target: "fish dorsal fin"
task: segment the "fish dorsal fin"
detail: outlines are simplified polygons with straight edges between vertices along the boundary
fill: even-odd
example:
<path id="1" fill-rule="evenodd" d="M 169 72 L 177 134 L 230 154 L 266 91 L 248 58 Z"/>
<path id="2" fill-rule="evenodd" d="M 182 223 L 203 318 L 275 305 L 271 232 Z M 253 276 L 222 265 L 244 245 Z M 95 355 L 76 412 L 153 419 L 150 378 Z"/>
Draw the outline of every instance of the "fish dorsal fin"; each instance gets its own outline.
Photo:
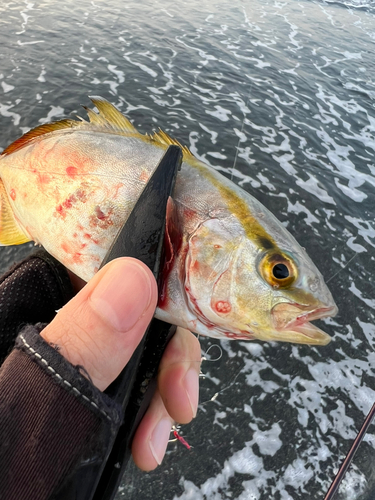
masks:
<path id="1" fill-rule="evenodd" d="M 161 129 L 153 134 L 142 136 L 127 118 L 113 105 L 104 98 L 97 96 L 93 96 L 89 97 L 100 113 L 98 113 L 87 107 L 83 106 L 87 113 L 89 118 L 89 123 L 80 117 L 79 121 L 72 119 L 66 119 L 48 124 L 44 124 L 32 129 L 8 146 L 0 155 L 8 155 L 22 148 L 32 141 L 36 138 L 59 130 L 77 128 L 82 130 L 104 132 L 129 136 L 130 135 L 138 136 L 144 140 L 153 142 L 164 145 L 178 145 L 182 149 L 184 160 L 197 160 L 187 146 L 184 146 L 177 140 L 171 137 Z"/>
<path id="2" fill-rule="evenodd" d="M 25 234 L 20 227 L 16 220 L 14 216 L 12 207 L 11 207 L 7 193 L 6 193 L 4 185 L 0 178 L 0 245 L 14 245 L 21 244 L 26 242 L 31 241 L 30 237 Z"/>
<path id="3" fill-rule="evenodd" d="M 154 133 L 155 134 L 151 135 L 151 139 L 156 142 L 167 145 L 175 145 L 179 146 L 182 150 L 184 158 L 185 159 L 190 158 L 188 157 L 195 159 L 194 155 L 191 152 L 187 146 L 183 146 L 179 141 L 171 137 L 165 132 L 163 130 L 159 129 L 159 131 Z"/>
<path id="4" fill-rule="evenodd" d="M 102 129 L 109 129 L 117 132 L 131 134 L 140 134 L 137 130 L 127 118 L 113 105 L 104 98 L 97 96 L 90 96 L 90 99 L 99 111 L 99 114 L 88 108 L 84 107 L 88 114 L 90 120 L 90 124 L 97 126 Z"/>
<path id="5" fill-rule="evenodd" d="M 135 134 L 140 135 L 138 131 L 124 115 L 114 106 L 105 99 L 97 96 L 90 98 L 99 111 L 98 113 L 84 106 L 83 106 L 87 113 L 90 121 L 89 123 L 79 117 L 79 121 L 72 119 L 66 119 L 48 124 L 44 124 L 32 129 L 8 146 L 0 155 L 8 155 L 24 147 L 33 140 L 38 137 L 58 130 L 76 128 L 87 130 L 94 130 L 105 132 L 110 132 L 120 134 Z"/>
<path id="6" fill-rule="evenodd" d="M 37 137 L 53 132 L 57 130 L 73 128 L 79 126 L 80 126 L 80 122 L 72 119 L 66 119 L 59 121 L 55 122 L 41 125 L 27 132 L 21 137 L 16 140 L 7 147 L 0 155 L 8 155 L 24 147 L 30 142 Z"/>

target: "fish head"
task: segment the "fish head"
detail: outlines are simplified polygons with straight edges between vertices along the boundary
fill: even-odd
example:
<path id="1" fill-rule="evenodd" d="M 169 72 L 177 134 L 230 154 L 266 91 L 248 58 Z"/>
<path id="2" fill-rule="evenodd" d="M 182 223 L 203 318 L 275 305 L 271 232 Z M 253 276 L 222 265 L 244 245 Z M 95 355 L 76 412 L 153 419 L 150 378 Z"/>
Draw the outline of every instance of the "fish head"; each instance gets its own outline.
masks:
<path id="1" fill-rule="evenodd" d="M 337 307 L 327 287 L 321 274 L 304 250 L 274 216 L 263 208 L 263 216 L 271 218 L 267 229 L 272 232 L 272 238 L 265 237 L 266 229 L 260 234 L 250 235 L 242 230 L 235 217 L 220 219 L 212 219 L 205 221 L 191 237 L 185 263 L 185 290 L 188 307 L 198 320 L 195 330 L 200 333 L 214 337 L 244 339 L 248 340 L 281 341 L 306 344 L 325 345 L 331 340 L 329 336 L 309 321 L 337 314 Z M 267 226 L 266 221 L 262 220 L 263 228 Z"/>

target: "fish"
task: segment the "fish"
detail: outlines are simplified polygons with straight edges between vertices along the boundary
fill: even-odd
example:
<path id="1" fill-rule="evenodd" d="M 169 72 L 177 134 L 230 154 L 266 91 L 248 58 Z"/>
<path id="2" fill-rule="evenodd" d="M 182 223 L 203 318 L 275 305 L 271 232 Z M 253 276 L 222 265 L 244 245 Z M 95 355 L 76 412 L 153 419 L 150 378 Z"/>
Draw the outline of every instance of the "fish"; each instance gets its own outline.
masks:
<path id="1" fill-rule="evenodd" d="M 273 214 L 254 197 L 214 169 L 196 158 L 187 148 L 161 130 L 150 134 L 141 134 L 115 106 L 103 98 L 95 96 L 90 98 L 96 110 L 84 106 L 89 120 L 68 118 L 36 127 L 9 145 L 0 155 L 0 245 L 13 245 L 32 241 L 42 246 L 72 272 L 87 282 L 95 275 L 112 242 L 127 218 L 154 170 L 170 144 L 178 144 L 183 150 L 183 160 L 172 197 L 168 203 L 166 220 L 165 251 L 159 300 L 155 315 L 159 319 L 184 327 L 195 333 L 216 338 L 289 342 L 325 346 L 332 338 L 310 321 L 336 315 L 338 309 L 323 277 L 306 252 Z"/>

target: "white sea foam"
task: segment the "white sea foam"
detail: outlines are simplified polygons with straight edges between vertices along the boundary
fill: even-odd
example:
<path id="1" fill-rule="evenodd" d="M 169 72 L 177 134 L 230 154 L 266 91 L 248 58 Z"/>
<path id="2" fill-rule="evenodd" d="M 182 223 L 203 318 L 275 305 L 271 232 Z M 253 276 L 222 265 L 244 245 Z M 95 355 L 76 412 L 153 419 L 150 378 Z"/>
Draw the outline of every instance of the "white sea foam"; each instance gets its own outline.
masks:
<path id="1" fill-rule="evenodd" d="M 0 103 L 0 115 L 4 117 L 11 117 L 14 125 L 15 126 L 19 125 L 21 117 L 19 114 L 14 112 L 10 111 L 14 106 L 15 105 L 6 105 L 2 103 Z"/>
<path id="2" fill-rule="evenodd" d="M 213 116 L 217 118 L 221 121 L 225 122 L 229 120 L 229 116 L 231 113 L 231 111 L 219 105 L 214 105 L 215 111 L 207 110 L 205 110 L 206 113 Z"/>
<path id="3" fill-rule="evenodd" d="M 3 89 L 4 93 L 7 93 L 13 90 L 14 90 L 15 87 L 12 85 L 5 83 L 7 82 L 2 81 L 1 84 L 1 85 Z"/>
<path id="4" fill-rule="evenodd" d="M 42 124 L 51 122 L 53 118 L 57 117 L 61 117 L 64 116 L 65 111 L 63 110 L 65 109 L 60 106 L 51 106 L 51 108 L 46 117 L 42 118 L 39 119 L 39 123 L 41 123 Z"/>

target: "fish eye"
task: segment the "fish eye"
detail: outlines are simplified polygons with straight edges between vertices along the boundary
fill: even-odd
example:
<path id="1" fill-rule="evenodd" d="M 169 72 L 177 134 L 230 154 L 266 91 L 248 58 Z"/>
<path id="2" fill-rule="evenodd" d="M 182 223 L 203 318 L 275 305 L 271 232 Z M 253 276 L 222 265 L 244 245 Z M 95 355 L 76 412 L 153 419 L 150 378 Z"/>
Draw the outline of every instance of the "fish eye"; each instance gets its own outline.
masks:
<path id="1" fill-rule="evenodd" d="M 269 252 L 264 255 L 259 265 L 259 270 L 262 276 L 268 284 L 276 288 L 287 288 L 296 280 L 298 272 L 296 264 L 291 257 L 280 253 Z"/>
<path id="2" fill-rule="evenodd" d="M 276 264 L 273 268 L 272 272 L 274 277 L 277 279 L 285 279 L 289 277 L 289 272 L 288 267 L 284 264 Z"/>

